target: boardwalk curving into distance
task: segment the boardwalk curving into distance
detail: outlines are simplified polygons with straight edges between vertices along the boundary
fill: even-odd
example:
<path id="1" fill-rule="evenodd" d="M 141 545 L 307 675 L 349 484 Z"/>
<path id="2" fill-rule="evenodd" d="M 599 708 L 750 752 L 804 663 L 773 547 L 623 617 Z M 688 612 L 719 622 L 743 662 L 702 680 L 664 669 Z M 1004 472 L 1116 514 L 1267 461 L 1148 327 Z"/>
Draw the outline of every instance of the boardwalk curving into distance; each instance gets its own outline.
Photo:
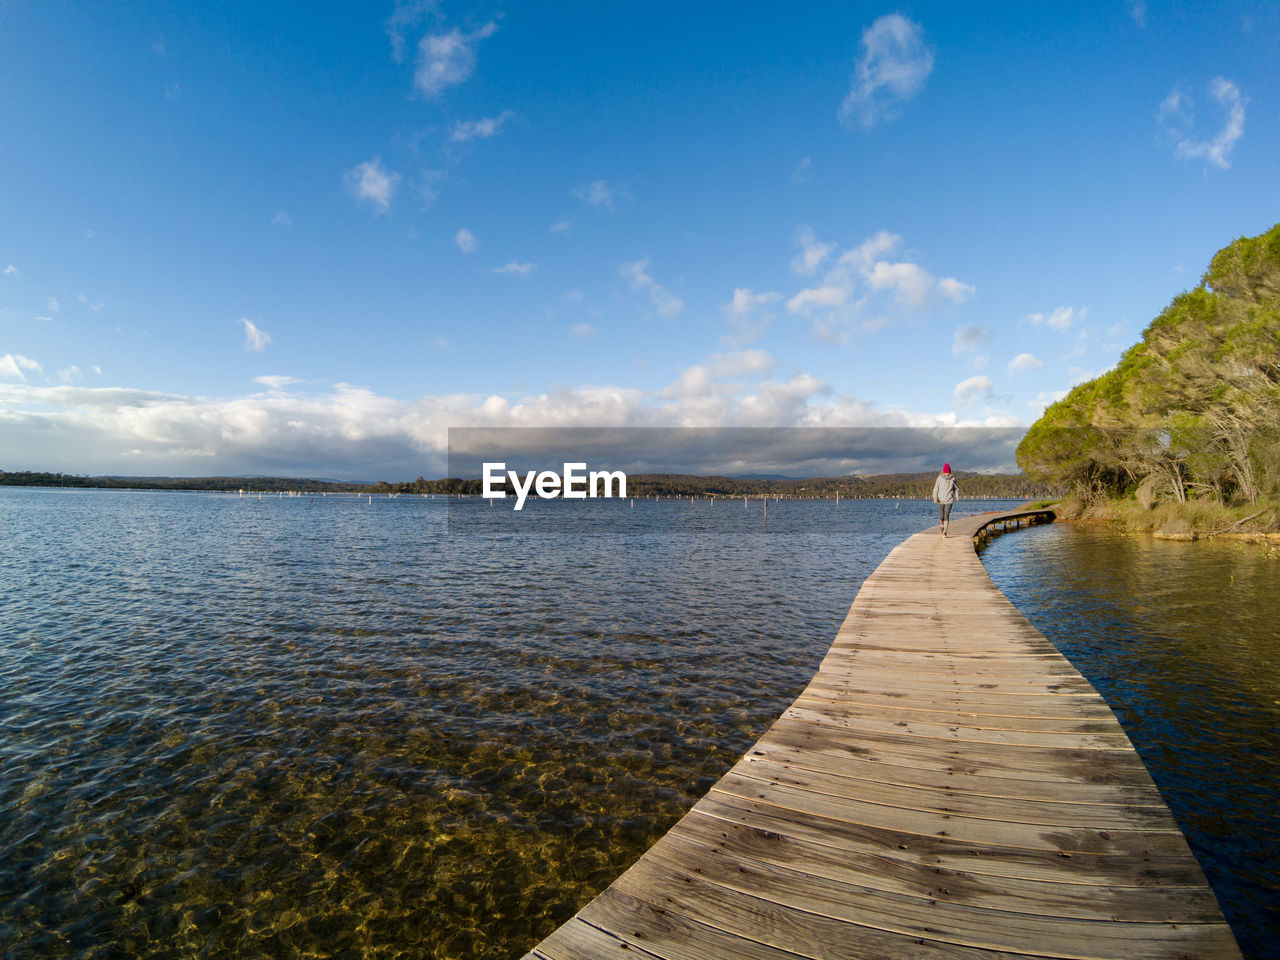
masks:
<path id="1" fill-rule="evenodd" d="M 936 958 L 1239 958 L 1240 951 L 1179 828 L 1105 701 L 992 584 L 973 546 L 982 529 L 1039 517 L 1017 512 L 952 520 L 952 536 L 944 540 L 936 527 L 903 541 L 864 583 L 818 672 L 794 703 L 702 800 L 620 878 L 526 956 L 525 960 L 776 960 L 802 958 L 925 960 Z"/>

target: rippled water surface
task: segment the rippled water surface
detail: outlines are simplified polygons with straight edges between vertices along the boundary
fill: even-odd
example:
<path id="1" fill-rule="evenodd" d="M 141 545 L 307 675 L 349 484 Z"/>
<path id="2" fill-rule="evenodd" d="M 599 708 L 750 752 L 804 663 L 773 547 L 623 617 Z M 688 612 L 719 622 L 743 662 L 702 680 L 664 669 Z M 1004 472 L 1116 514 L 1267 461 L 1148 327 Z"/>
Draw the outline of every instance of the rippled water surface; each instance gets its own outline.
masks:
<path id="1" fill-rule="evenodd" d="M 1276 549 L 1228 541 L 1181 543 L 1128 535 L 1106 527 L 1055 523 L 995 539 L 982 556 L 990 575 L 1026 617 L 1060 649 L 1108 700 L 1164 795 L 1211 882 L 1247 958 L 1280 958 L 1280 562 Z"/>
<path id="2" fill-rule="evenodd" d="M 775 503 L 764 528 L 759 503 L 531 502 L 522 515 L 417 498 L 245 498 L 217 495 L 0 489 L 0 957 L 516 958 L 605 886 L 704 793 L 795 696 L 817 667 L 862 580 L 902 538 L 933 523 L 931 504 L 870 501 Z"/>

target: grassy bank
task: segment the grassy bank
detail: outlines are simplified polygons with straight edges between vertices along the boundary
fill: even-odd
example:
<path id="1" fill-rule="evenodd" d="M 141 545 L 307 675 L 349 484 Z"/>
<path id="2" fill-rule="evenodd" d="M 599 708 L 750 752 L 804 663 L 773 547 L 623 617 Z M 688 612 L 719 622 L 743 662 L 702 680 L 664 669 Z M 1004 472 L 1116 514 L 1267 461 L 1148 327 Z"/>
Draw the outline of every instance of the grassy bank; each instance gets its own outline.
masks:
<path id="1" fill-rule="evenodd" d="M 1190 500 L 1186 503 L 1162 502 L 1149 507 L 1132 498 L 1097 501 L 1086 504 L 1072 497 L 1055 502 L 1037 501 L 1026 505 L 1029 509 L 1052 505 L 1061 521 L 1094 521 L 1115 523 L 1132 532 L 1150 534 L 1162 539 L 1187 540 L 1219 536 L 1280 543 L 1280 507 L 1261 499 L 1257 505 L 1223 505 L 1209 500 Z"/>

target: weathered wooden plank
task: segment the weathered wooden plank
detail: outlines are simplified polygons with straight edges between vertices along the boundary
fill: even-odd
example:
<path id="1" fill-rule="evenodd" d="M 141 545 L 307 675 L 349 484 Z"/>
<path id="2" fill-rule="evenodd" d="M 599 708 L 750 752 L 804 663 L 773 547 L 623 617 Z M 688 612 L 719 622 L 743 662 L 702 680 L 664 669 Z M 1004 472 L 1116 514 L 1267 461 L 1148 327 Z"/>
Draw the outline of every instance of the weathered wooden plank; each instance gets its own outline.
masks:
<path id="1" fill-rule="evenodd" d="M 1103 750 L 1130 752 L 1133 748 L 1126 735 L 1114 728 L 1108 732 L 1075 732 L 1035 731 L 963 724 L 958 717 L 951 723 L 924 716 L 916 716 L 906 719 L 879 716 L 847 707 L 839 702 L 828 699 L 815 699 L 802 694 L 785 713 L 787 717 L 869 733 L 901 733 L 924 738 L 1017 746 L 1036 746 L 1077 750 Z"/>
<path id="2" fill-rule="evenodd" d="M 769 785 L 783 785 L 809 791 L 820 795 L 930 812 L 1046 826 L 1092 827 L 1102 829 L 1134 827 L 1169 832 L 1180 832 L 1167 808 L 1149 803 L 1145 805 L 1057 802 L 1047 802 L 1037 799 L 1013 799 L 974 794 L 951 785 L 939 787 L 922 783 L 914 777 L 891 783 L 849 778 L 833 772 L 774 762 L 748 755 L 730 771 L 735 776 Z"/>
<path id="3" fill-rule="evenodd" d="M 925 699 L 875 698 L 853 693 L 844 687 L 822 684 L 811 684 L 799 696 L 807 700 L 825 701 L 848 712 L 882 719 L 945 722 L 957 718 L 966 719 L 968 726 L 1013 730 L 1092 733 L 1115 733 L 1123 731 L 1111 713 L 1094 713 L 1090 715 L 1081 710 L 1059 709 L 1052 713 L 1044 709 L 1023 708 L 1018 710 L 1005 706 L 972 704 L 958 697 Z"/>
<path id="4" fill-rule="evenodd" d="M 1055 882 L 1159 888 L 1207 888 L 1197 863 L 1186 855 L 1153 856 L 1139 848 L 1130 855 L 1069 854 L 1045 849 L 1036 850 L 995 844 L 968 844 L 949 836 L 923 835 L 841 820 L 713 793 L 701 798 L 691 812 L 768 834 L 780 834 L 816 847 L 831 847 L 852 859 L 890 856 L 899 860 L 989 876 Z"/>
<path id="5" fill-rule="evenodd" d="M 972 692 L 952 689 L 944 692 L 906 691 L 900 690 L 868 691 L 851 682 L 836 683 L 824 680 L 819 684 L 811 684 L 810 688 L 825 693 L 838 693 L 843 700 L 873 708 L 890 709 L 961 711 L 978 715 L 1033 718 L 1052 721 L 1085 719 L 1102 721 L 1109 724 L 1115 722 L 1114 714 L 1095 698 L 1069 694 L 1047 694 L 1037 697 L 1022 695 L 1006 695 L 984 691 Z"/>
<path id="6" fill-rule="evenodd" d="M 755 745 L 743 759 L 765 759 L 794 770 L 813 770 L 852 780 L 895 785 L 912 784 L 928 790 L 941 790 L 978 798 L 1030 800 L 1051 806 L 1055 804 L 1144 806 L 1167 810 L 1146 785 L 1133 786 L 1104 783 L 1080 783 L 1009 776 L 984 776 L 963 768 L 926 766 L 916 763 L 895 763 L 890 759 L 869 759 L 807 740 L 803 749 L 792 745 L 780 733 Z"/>
<path id="7" fill-rule="evenodd" d="M 724 868 L 712 857 L 697 869 L 687 869 L 654 850 L 615 883 L 616 890 L 642 896 L 652 890 L 672 891 L 670 910 L 701 921 L 747 932 L 760 942 L 808 956 L 837 956 L 855 946 L 864 948 L 853 956 L 897 957 L 906 943 L 924 941 L 960 949 L 1092 960 L 1159 960 L 1210 955 L 1229 934 L 1224 924 L 1133 924 L 1015 916 L 1016 923 L 999 924 L 996 910 L 965 910 L 958 920 L 946 906 L 858 890 L 805 875 L 778 877 Z M 878 954 L 864 950 L 867 942 L 874 939 L 880 945 Z"/>
<path id="8" fill-rule="evenodd" d="M 768 732 L 762 743 L 784 742 L 794 744 L 800 749 L 825 749 L 872 761 L 991 777 L 1060 783 L 1127 785 L 1155 792 L 1150 777 L 1135 754 L 1112 751 L 1080 751 L 997 744 L 976 744 L 956 742 L 942 749 L 936 741 L 895 733 L 853 734 L 845 728 L 808 722 L 783 716 Z"/>
<path id="9" fill-rule="evenodd" d="M 1083 853 L 1130 856 L 1139 851 L 1158 856 L 1190 855 L 1181 831 L 1151 829 L 1138 822 L 1126 828 L 1114 827 L 1098 830 L 1085 827 L 1045 825 L 973 817 L 958 813 L 950 814 L 854 799 L 833 797 L 802 788 L 750 780 L 731 771 L 711 788 L 711 794 L 763 803 L 800 813 L 888 829 L 917 836 L 944 836 L 969 845 L 1011 847 L 1073 855 Z"/>
<path id="10" fill-rule="evenodd" d="M 656 887 L 639 887 L 634 893 L 617 883 L 598 898 L 600 924 L 610 929 L 626 929 L 637 926 L 636 917 L 658 918 L 653 931 L 646 925 L 644 939 L 630 939 L 648 955 L 655 950 L 666 960 L 794 960 L 806 958 L 822 960 L 1023 960 L 1022 955 L 984 950 L 970 950 L 958 953 L 947 945 L 913 939 L 868 928 L 858 928 L 856 937 L 849 937 L 849 926 L 794 912 L 779 911 L 761 900 L 759 913 L 753 913 L 751 900 L 737 899 L 706 902 L 699 896 L 686 896 L 677 889 L 659 893 Z M 580 960 L 597 955 L 585 952 L 555 960 Z"/>
<path id="11" fill-rule="evenodd" d="M 1213 922 L 1219 917 L 1218 904 L 1208 889 L 1155 888 L 1108 884 L 1085 884 L 989 876 L 958 869 L 949 869 L 890 856 L 888 851 L 852 857 L 845 850 L 801 841 L 785 835 L 761 831 L 706 816 L 694 811 L 660 842 L 674 846 L 687 845 L 691 859 L 720 847 L 740 857 L 795 868 L 811 874 L 915 897 L 971 905 L 983 905 L 1008 912 L 1102 920 L 1120 919 L 1135 922 L 1166 921 L 1177 910 L 1189 922 Z"/>
<path id="12" fill-rule="evenodd" d="M 655 871 L 647 878 L 642 870 L 631 876 L 637 885 L 657 879 L 659 888 L 671 886 L 675 877 L 688 884 L 687 876 L 718 888 L 719 896 L 738 896 L 771 905 L 767 909 L 788 909 L 915 938 L 922 936 L 967 947 L 1017 952 L 1025 950 L 1029 942 L 1050 956 L 1133 957 L 1144 955 L 1146 945 L 1156 938 L 1163 945 L 1150 956 L 1179 957 L 1216 941 L 1225 926 L 1221 920 L 1195 923 L 1154 920 L 1142 922 L 1049 916 L 1038 913 L 1014 912 L 926 897 L 897 894 L 874 887 L 834 880 L 789 867 L 734 855 L 720 847 L 704 848 L 697 860 L 670 856 L 671 845 L 657 845 L 645 860 Z"/>
<path id="13" fill-rule="evenodd" d="M 1239 958 L 1239 951 L 1195 859 L 1131 744 L 1097 691 L 994 588 L 968 538 L 997 516 L 954 521 L 952 539 L 921 533 L 900 544 L 864 583 L 815 677 L 789 709 L 681 821 L 617 881 L 528 955 L 541 960 L 587 960 L 622 956 L 672 960 L 781 960 L 785 958 L 868 958 L 1008 960 L 1031 958 Z"/>

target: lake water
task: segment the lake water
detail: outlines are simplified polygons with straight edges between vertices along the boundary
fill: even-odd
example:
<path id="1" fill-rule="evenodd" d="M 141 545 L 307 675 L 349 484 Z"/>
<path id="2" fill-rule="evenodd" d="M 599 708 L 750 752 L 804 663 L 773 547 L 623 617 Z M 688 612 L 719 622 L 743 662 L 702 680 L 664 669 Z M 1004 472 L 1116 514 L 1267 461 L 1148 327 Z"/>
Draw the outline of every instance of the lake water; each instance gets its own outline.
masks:
<path id="1" fill-rule="evenodd" d="M 592 897 L 671 825 L 788 705 L 817 667 L 862 580 L 902 538 L 933 523 L 932 505 L 907 500 L 771 503 L 766 527 L 757 501 L 530 503 L 523 512 L 416 498 L 289 498 L 0 488 L 0 957 L 517 957 Z M 1135 688 L 1157 753 L 1190 760 L 1191 799 L 1219 820 L 1209 860 L 1257 870 L 1248 890 L 1274 877 L 1276 850 L 1249 860 L 1230 796 L 1213 786 L 1220 740 L 1196 740 L 1207 682 L 1204 669 L 1170 670 L 1169 655 L 1131 640 L 1119 686 Z M 1274 757 L 1258 757 L 1258 743 L 1273 746 L 1274 716 L 1237 697 L 1228 715 L 1251 732 L 1231 746 L 1248 782 L 1275 794 Z M 1048 542 L 1035 530 L 996 539 L 986 559 L 1005 572 L 1048 560 L 1016 555 L 1017 544 Z M 1275 577 L 1276 565 L 1252 561 L 1250 577 Z M 1110 652 L 1101 640 L 1084 646 L 1105 666 Z M 1067 651 L 1110 698 L 1112 693 L 1074 651 Z M 1143 753 L 1173 804 L 1158 763 Z M 1085 591 L 1070 588 L 1078 612 Z"/>
<path id="2" fill-rule="evenodd" d="M 1055 523 L 996 538 L 982 555 L 992 579 L 1036 627 L 1058 647 L 1107 699 L 1158 785 L 1206 873 L 1247 958 L 1280 958 L 1280 558 L 1278 549 L 1231 541 L 1172 542 L 1127 534 L 1107 526 Z"/>

